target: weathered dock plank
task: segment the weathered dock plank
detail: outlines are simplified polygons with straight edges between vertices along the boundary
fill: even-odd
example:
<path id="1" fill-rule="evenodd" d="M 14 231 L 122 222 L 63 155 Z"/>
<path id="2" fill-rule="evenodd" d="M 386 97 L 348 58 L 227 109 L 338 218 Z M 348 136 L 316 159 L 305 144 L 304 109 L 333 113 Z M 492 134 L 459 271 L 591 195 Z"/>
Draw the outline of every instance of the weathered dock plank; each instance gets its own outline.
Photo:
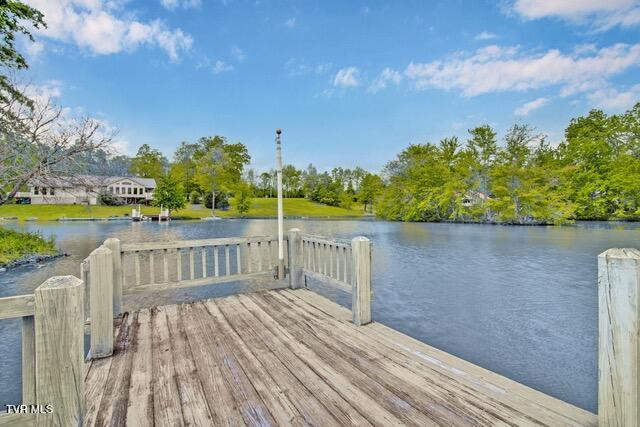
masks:
<path id="1" fill-rule="evenodd" d="M 349 425 L 451 425 L 455 426 L 488 425 L 538 425 L 561 426 L 596 425 L 596 416 L 436 349 L 375 322 L 362 326 L 353 325 L 350 311 L 306 289 L 268 291 L 158 308 L 128 314 L 120 328 L 112 357 L 93 361 L 86 377 L 87 425 L 246 425 L 303 425 L 326 426 Z"/>

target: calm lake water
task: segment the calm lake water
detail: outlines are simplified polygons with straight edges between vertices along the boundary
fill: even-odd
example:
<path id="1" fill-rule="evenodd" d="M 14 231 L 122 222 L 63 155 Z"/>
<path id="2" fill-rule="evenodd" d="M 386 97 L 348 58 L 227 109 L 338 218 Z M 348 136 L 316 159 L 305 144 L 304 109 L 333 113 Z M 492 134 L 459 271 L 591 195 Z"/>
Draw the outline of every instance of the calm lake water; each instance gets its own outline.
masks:
<path id="1" fill-rule="evenodd" d="M 640 224 L 585 223 L 564 227 L 508 227 L 481 225 L 402 223 L 375 221 L 335 221 L 287 220 L 285 228 L 298 227 L 305 232 L 344 238 L 364 235 L 373 241 L 374 319 L 429 344 L 532 387 L 591 411 L 597 410 L 597 255 L 610 247 L 640 247 Z M 220 221 L 173 222 L 169 224 L 117 222 L 109 223 L 60 223 L 7 225 L 57 237 L 58 246 L 72 255 L 39 268 L 27 267 L 0 274 L 0 296 L 30 293 L 51 275 L 78 274 L 79 262 L 105 238 L 115 236 L 126 242 L 275 234 L 276 222 L 272 220 L 224 220 Z M 20 323 L 12 320 L 0 322 L 0 404 L 20 403 Z M 184 289 L 144 301 L 149 304 L 227 294 L 251 288 L 251 283 L 190 289 Z M 346 306 L 350 301 L 348 295 L 326 291 L 328 296 Z"/>

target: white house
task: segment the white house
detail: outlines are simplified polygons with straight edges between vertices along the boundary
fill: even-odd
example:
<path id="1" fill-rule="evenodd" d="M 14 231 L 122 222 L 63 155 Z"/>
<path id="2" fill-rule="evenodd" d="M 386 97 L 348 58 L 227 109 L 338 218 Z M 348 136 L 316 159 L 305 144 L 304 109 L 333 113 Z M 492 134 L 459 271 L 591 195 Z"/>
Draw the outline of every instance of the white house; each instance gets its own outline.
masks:
<path id="1" fill-rule="evenodd" d="M 94 205 L 98 204 L 100 194 L 109 194 L 124 199 L 127 204 L 145 204 L 152 200 L 156 185 L 155 179 L 133 177 L 99 176 L 83 175 L 68 178 L 59 177 L 42 181 L 34 181 L 29 184 L 29 191 L 20 192 L 16 193 L 16 200 L 33 204 L 85 204 Z"/>

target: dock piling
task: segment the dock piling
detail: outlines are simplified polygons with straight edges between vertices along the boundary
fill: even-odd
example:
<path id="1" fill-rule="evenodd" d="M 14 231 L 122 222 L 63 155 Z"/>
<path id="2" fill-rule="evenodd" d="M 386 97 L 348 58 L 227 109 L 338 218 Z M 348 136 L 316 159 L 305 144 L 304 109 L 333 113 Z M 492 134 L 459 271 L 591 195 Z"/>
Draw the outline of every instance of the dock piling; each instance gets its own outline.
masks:
<path id="1" fill-rule="evenodd" d="M 291 289 L 297 289 L 303 287 L 304 283 L 303 276 L 302 259 L 302 241 L 300 228 L 291 228 L 288 233 L 289 261 L 289 281 Z"/>
<path id="2" fill-rule="evenodd" d="M 113 255 L 111 250 L 105 246 L 101 246 L 93 251 L 89 256 L 90 268 L 89 274 L 90 292 L 91 344 L 91 358 L 97 358 L 106 357 L 111 355 L 113 351 L 113 284 L 114 278 Z"/>
<path id="3" fill-rule="evenodd" d="M 120 240 L 116 238 L 109 238 L 104 242 L 104 246 L 111 250 L 112 254 L 113 263 L 113 313 L 114 317 L 119 317 L 122 313 L 123 283 L 123 276 Z"/>
<path id="4" fill-rule="evenodd" d="M 598 424 L 604 426 L 635 426 L 640 425 L 640 360 L 640 253 L 637 249 L 610 249 L 598 256 L 599 329 Z"/>
<path id="5" fill-rule="evenodd" d="M 352 303 L 353 323 L 359 326 L 367 324 L 371 322 L 371 247 L 370 240 L 365 237 L 360 236 L 353 239 L 351 243 L 353 260 L 352 264 L 353 272 L 353 282 Z"/>
<path id="6" fill-rule="evenodd" d="M 81 280 L 73 276 L 57 276 L 49 279 L 35 290 L 35 313 L 36 389 L 36 402 L 42 405 L 50 405 L 51 412 L 42 411 L 36 415 L 36 426 L 78 426 L 82 424 L 84 401 L 84 362 L 83 358 L 84 342 L 84 286 Z"/>

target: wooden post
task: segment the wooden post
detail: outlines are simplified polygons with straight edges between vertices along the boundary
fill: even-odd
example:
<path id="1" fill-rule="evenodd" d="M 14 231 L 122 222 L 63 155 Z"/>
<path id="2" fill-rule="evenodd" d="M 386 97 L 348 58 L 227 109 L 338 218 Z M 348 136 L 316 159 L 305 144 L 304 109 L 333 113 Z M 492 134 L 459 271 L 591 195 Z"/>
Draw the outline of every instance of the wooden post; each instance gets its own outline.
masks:
<path id="1" fill-rule="evenodd" d="M 296 289 L 304 287 L 303 279 L 302 258 L 302 242 L 300 229 L 293 228 L 288 231 L 288 241 L 289 243 L 288 247 L 289 263 L 289 283 L 291 289 Z"/>
<path id="2" fill-rule="evenodd" d="M 353 323 L 358 326 L 363 325 L 371 322 L 371 249 L 370 240 L 364 237 L 356 237 L 351 241 L 353 262 L 352 261 L 353 275 L 352 305 Z"/>
<path id="3" fill-rule="evenodd" d="M 640 425 L 640 354 L 640 252 L 636 249 L 610 249 L 598 256 L 599 328 L 599 379 L 598 424 L 604 426 L 636 426 Z"/>
<path id="4" fill-rule="evenodd" d="M 111 250 L 104 246 L 101 246 L 93 251 L 89 256 L 90 268 L 89 276 L 90 276 L 91 345 L 91 355 L 92 359 L 110 356 L 113 350 L 113 258 Z"/>
<path id="5" fill-rule="evenodd" d="M 113 312 L 115 318 L 122 314 L 123 294 L 123 276 L 122 261 L 120 240 L 116 238 L 108 238 L 104 243 L 105 246 L 112 251 L 113 263 Z M 166 250 L 165 252 L 165 265 L 166 263 Z"/>
<path id="6" fill-rule="evenodd" d="M 36 426 L 81 426 L 83 419 L 84 395 L 84 359 L 83 355 L 84 343 L 84 288 L 81 280 L 73 276 L 57 276 L 49 279 L 35 290 L 36 384 L 36 402 L 41 405 L 50 405 L 52 413 L 37 413 Z"/>

